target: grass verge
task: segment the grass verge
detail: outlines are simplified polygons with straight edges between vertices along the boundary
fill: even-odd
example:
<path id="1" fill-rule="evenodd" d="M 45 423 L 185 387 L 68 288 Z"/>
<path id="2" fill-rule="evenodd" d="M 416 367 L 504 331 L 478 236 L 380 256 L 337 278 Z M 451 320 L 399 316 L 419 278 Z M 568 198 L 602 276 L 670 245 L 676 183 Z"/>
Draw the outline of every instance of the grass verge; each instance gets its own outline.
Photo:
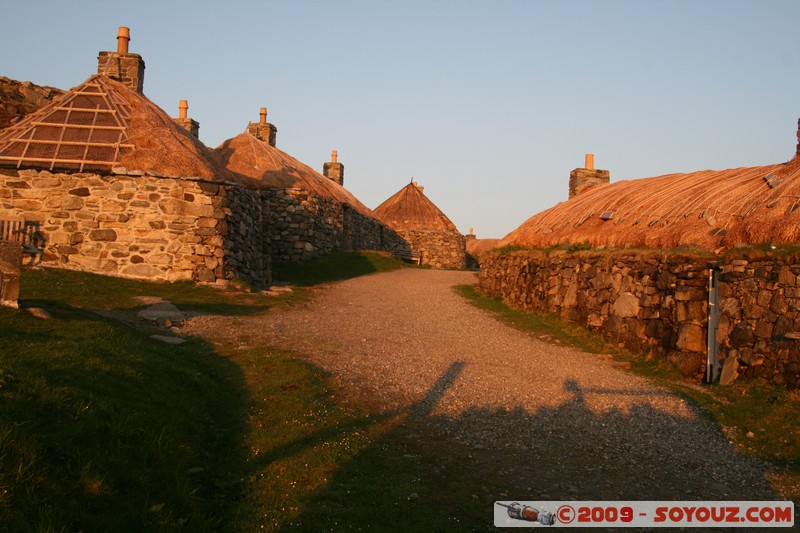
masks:
<path id="1" fill-rule="evenodd" d="M 267 309 L 277 300 L 257 294 L 234 290 L 225 290 L 207 286 L 200 286 L 188 281 L 170 283 L 164 282 L 153 282 L 109 277 L 83 272 L 54 269 L 23 270 L 20 283 L 23 291 L 21 297 L 27 305 L 56 306 L 67 306 L 98 310 L 119 309 L 131 310 L 144 306 L 137 296 L 156 296 L 169 300 L 181 309 L 189 309 L 223 315 L 253 314 Z"/>
<path id="2" fill-rule="evenodd" d="M 494 314 L 501 321 L 515 328 L 552 341 L 568 343 L 591 354 L 611 354 L 616 359 L 630 362 L 632 371 L 653 380 L 686 398 L 702 410 L 737 448 L 770 464 L 776 469 L 776 484 L 784 497 L 800 502 L 800 391 L 789 391 L 784 387 L 761 382 L 740 382 L 724 387 L 717 385 L 699 387 L 684 380 L 674 366 L 662 360 L 646 360 L 605 341 L 601 337 L 574 323 L 569 322 L 554 314 L 532 313 L 509 307 L 499 299 L 486 296 L 479 291 L 476 285 L 461 285 L 455 289 L 474 306 Z"/>
<path id="3" fill-rule="evenodd" d="M 287 281 L 300 286 L 309 286 L 336 281 L 340 281 L 372 273 L 391 271 L 410 266 L 398 258 L 376 252 L 353 252 L 336 250 L 326 256 L 302 262 L 296 262 L 274 261 L 273 266 L 273 278 L 277 281 Z"/>
<path id="4" fill-rule="evenodd" d="M 175 347 L 153 340 L 144 333 L 62 303 L 51 321 L 36 319 L 22 311 L 0 308 L 0 465 L 0 528 L 12 531 L 119 531 L 172 530 L 183 526 L 200 531 L 221 529 L 229 519 L 231 465 L 236 463 L 245 426 L 243 416 L 247 396 L 239 369 L 198 340 Z"/>

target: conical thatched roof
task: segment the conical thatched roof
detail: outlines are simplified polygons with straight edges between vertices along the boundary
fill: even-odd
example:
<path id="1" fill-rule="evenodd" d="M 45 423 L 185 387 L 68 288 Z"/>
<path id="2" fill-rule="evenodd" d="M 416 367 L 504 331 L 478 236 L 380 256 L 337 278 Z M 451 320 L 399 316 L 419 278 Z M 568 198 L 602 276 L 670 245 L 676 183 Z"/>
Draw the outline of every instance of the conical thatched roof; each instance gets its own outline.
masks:
<path id="1" fill-rule="evenodd" d="M 800 243 L 800 156 L 787 163 L 768 166 L 677 174 L 620 182 L 595 188 L 533 216 L 503 239 L 499 244 L 538 247 L 567 243 L 572 244 L 587 243 L 595 246 L 669 248 L 688 245 L 709 249 L 732 246 L 736 244 L 783 243 Z"/>
<path id="2" fill-rule="evenodd" d="M 325 177 L 286 153 L 248 133 L 242 133 L 228 140 L 214 150 L 214 157 L 216 161 L 238 175 L 240 181 L 250 186 L 261 188 L 272 188 L 276 189 L 299 188 L 320 196 L 336 200 L 351 207 L 357 211 L 370 217 L 374 216 L 373 212 L 342 186 Z"/>
<path id="3" fill-rule="evenodd" d="M 412 182 L 385 201 L 373 211 L 376 216 L 395 229 L 419 229 L 458 232 L 457 228 L 441 210 L 423 194 L 421 188 Z"/>
<path id="4" fill-rule="evenodd" d="M 92 171 L 109 172 L 115 167 L 124 167 L 130 170 L 153 171 L 164 175 L 182 177 L 200 177 L 208 179 L 233 179 L 226 170 L 215 165 L 210 152 L 200 141 L 181 128 L 161 109 L 145 97 L 126 86 L 100 74 L 89 77 L 82 85 L 70 90 L 16 124 L 0 132 L 0 165 L 21 168 L 44 168 L 50 170 Z"/>

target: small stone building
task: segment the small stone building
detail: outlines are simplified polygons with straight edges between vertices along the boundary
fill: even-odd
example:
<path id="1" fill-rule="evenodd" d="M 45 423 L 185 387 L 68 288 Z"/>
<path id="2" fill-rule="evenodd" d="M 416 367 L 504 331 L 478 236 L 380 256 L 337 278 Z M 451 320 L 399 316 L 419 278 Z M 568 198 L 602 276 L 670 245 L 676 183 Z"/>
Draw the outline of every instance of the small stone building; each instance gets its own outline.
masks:
<path id="1" fill-rule="evenodd" d="M 458 269 L 466 268 L 466 251 L 465 238 L 443 212 L 423 194 L 423 187 L 412 182 L 393 195 L 374 210 L 375 215 L 396 231 L 406 242 L 412 253 L 421 254 L 421 263 L 435 268 Z"/>
<path id="2" fill-rule="evenodd" d="M 343 166 L 335 160 L 326 166 L 329 177 L 320 174 L 276 147 L 276 127 L 266 122 L 266 111 L 263 107 L 260 122 L 249 124 L 246 132 L 226 141 L 214 151 L 218 163 L 237 175 L 239 182 L 260 191 L 264 212 L 269 214 L 263 222 L 264 251 L 277 260 L 299 261 L 321 256 L 335 249 L 356 250 L 381 250 L 392 249 L 402 244 L 400 237 L 374 216 L 373 212 L 342 186 L 343 178 Z"/>
<path id="3" fill-rule="evenodd" d="M 230 172 L 216 163 L 209 149 L 142 94 L 144 63 L 137 54 L 128 54 L 126 37 L 122 35 L 117 52 L 100 52 L 98 73 L 0 133 L 0 215 L 22 216 L 37 228 L 44 241 L 42 264 L 115 276 L 152 279 L 218 282 L 238 278 L 259 287 L 270 280 L 261 255 L 263 206 L 258 192 L 241 185 Z"/>
<path id="4" fill-rule="evenodd" d="M 570 199 L 533 216 L 498 244 L 523 248 L 485 255 L 481 264 L 480 284 L 484 292 L 522 309 L 557 313 L 633 350 L 647 352 L 675 361 L 684 375 L 728 384 L 741 375 L 800 388 L 800 258 L 794 250 L 800 241 L 800 125 L 798 121 L 796 152 L 789 162 L 754 167 L 675 174 L 606 184 L 603 173 L 588 167 L 572 173 Z M 567 244 L 567 249 L 550 247 Z"/>

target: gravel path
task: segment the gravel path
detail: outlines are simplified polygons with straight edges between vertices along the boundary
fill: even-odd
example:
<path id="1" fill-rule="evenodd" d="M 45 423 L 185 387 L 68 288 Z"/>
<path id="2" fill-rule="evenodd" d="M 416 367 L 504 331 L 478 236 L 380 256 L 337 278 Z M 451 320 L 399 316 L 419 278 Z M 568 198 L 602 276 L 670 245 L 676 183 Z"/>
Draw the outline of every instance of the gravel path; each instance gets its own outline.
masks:
<path id="1" fill-rule="evenodd" d="M 320 289 L 310 303 L 252 318 L 195 317 L 184 330 L 197 333 L 228 331 L 252 344 L 257 342 L 301 351 L 350 390 L 359 391 L 360 399 L 383 410 L 407 409 L 427 427 L 425 438 L 470 451 L 470 460 L 514 481 L 530 493 L 509 495 L 516 499 L 641 500 L 671 499 L 736 500 L 777 499 L 760 464 L 736 453 L 723 436 L 679 397 L 625 371 L 613 368 L 610 362 L 569 347 L 550 344 L 513 329 L 470 305 L 454 292 L 451 286 L 476 282 L 473 273 L 406 269 L 358 278 Z"/>

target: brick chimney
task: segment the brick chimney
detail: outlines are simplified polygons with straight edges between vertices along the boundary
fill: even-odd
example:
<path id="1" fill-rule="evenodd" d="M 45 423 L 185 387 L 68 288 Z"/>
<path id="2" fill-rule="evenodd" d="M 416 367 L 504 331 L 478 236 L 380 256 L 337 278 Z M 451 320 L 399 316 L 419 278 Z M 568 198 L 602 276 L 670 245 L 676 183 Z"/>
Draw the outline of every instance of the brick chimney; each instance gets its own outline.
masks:
<path id="1" fill-rule="evenodd" d="M 196 121 L 188 117 L 187 113 L 188 109 L 188 104 L 187 100 L 180 100 L 179 107 L 179 117 L 174 119 L 177 124 L 190 133 L 193 137 L 199 138 L 199 123 Z"/>
<path id="2" fill-rule="evenodd" d="M 337 161 L 338 157 L 338 152 L 334 149 L 331 153 L 331 161 L 323 164 L 323 175 L 329 179 L 343 186 L 344 178 L 344 165 L 340 162 Z"/>
<path id="3" fill-rule="evenodd" d="M 137 92 L 142 93 L 144 76 L 145 64 L 140 55 L 127 52 L 130 39 L 130 30 L 126 27 L 119 27 L 116 52 L 106 51 L 99 52 L 98 59 L 98 74 L 103 74 L 126 85 Z"/>
<path id="4" fill-rule="evenodd" d="M 248 123 L 247 132 L 260 140 L 267 142 L 272 146 L 276 146 L 276 137 L 277 131 L 276 127 L 272 124 L 267 123 L 267 108 L 263 107 L 260 110 L 260 119 L 258 123 Z"/>
<path id="5" fill-rule="evenodd" d="M 594 154 L 586 154 L 585 159 L 585 167 L 575 169 L 570 173 L 569 190 L 569 198 L 579 195 L 585 190 L 592 187 L 607 185 L 610 181 L 610 172 L 607 170 L 600 170 L 594 169 Z"/>
<path id="6" fill-rule="evenodd" d="M 474 228 L 470 228 L 469 233 L 470 234 L 465 235 L 465 237 L 467 240 L 476 239 L 476 235 L 474 233 Z"/>

